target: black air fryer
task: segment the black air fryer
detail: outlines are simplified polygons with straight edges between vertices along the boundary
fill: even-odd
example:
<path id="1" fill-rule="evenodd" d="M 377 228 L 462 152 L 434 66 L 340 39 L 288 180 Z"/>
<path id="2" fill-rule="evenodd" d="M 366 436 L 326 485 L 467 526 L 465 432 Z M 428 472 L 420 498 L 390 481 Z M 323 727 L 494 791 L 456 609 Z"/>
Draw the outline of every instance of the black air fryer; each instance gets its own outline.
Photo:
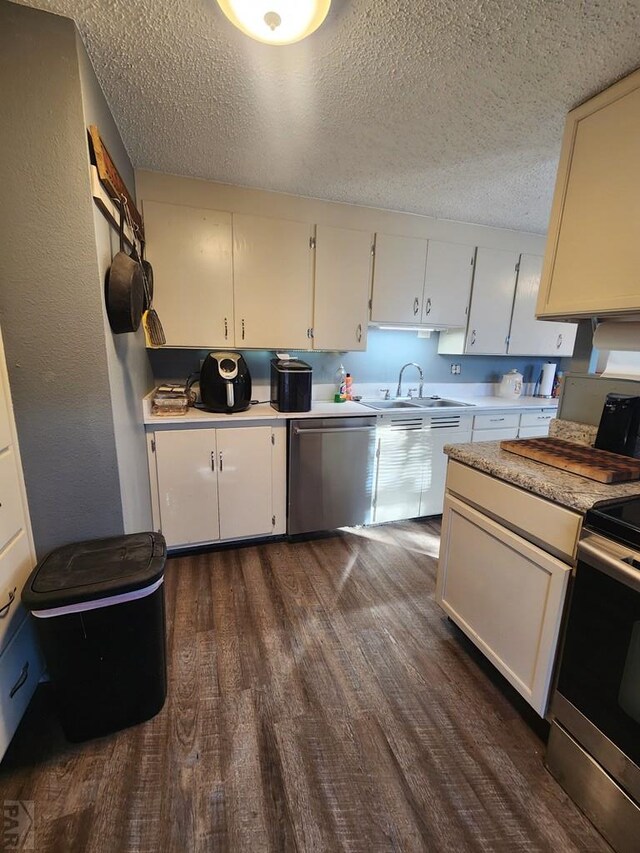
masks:
<path id="1" fill-rule="evenodd" d="M 246 362 L 241 354 L 232 352 L 210 352 L 205 359 L 200 374 L 200 390 L 203 408 L 211 412 L 228 414 L 245 411 L 251 404 L 252 387 L 251 378 Z"/>
<path id="2" fill-rule="evenodd" d="M 271 363 L 271 390 L 270 401 L 273 408 L 282 412 L 306 412 L 311 410 L 312 368 L 308 363 L 294 358 L 288 359 L 272 358 Z"/>
<path id="3" fill-rule="evenodd" d="M 608 393 L 605 401 L 595 443 L 596 448 L 631 457 L 640 457 L 640 396 L 633 396 L 616 393 Z"/>

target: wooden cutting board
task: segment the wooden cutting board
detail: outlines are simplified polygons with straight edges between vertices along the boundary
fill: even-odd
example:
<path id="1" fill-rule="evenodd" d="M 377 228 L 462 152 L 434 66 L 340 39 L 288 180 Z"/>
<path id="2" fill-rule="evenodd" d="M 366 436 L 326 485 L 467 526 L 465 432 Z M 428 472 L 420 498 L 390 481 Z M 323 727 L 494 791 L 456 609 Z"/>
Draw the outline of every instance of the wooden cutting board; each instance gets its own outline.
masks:
<path id="1" fill-rule="evenodd" d="M 621 483 L 640 479 L 640 460 L 555 438 L 544 438 L 504 440 L 500 443 L 501 448 L 512 453 L 603 483 Z"/>

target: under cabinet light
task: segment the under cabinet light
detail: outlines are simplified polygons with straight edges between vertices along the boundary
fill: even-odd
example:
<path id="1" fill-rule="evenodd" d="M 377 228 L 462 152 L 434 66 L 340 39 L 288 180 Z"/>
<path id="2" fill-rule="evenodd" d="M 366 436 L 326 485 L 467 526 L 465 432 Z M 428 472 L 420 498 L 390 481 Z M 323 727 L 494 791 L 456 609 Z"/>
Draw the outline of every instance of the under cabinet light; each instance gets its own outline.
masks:
<path id="1" fill-rule="evenodd" d="M 218 4 L 227 18 L 239 29 L 248 36 L 263 43 L 275 45 L 285 45 L 300 41 L 314 32 L 326 19 L 332 0 L 217 0 Z"/>

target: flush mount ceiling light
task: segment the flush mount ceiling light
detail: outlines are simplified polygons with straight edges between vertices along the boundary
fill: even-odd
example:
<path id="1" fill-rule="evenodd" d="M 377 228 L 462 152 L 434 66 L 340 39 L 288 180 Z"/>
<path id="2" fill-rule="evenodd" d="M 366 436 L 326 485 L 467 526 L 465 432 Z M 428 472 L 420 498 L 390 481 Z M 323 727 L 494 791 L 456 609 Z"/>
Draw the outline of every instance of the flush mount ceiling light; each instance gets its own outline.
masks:
<path id="1" fill-rule="evenodd" d="M 261 42 L 274 45 L 284 45 L 300 41 L 315 31 L 325 20 L 332 0 L 216 0 L 228 19 L 245 34 Z"/>

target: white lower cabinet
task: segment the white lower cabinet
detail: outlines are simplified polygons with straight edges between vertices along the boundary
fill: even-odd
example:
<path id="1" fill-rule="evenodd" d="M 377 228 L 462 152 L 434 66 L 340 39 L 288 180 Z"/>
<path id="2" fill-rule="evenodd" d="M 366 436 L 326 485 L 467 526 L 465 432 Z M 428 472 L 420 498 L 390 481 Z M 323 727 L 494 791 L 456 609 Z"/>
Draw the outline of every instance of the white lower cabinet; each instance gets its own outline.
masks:
<path id="1" fill-rule="evenodd" d="M 444 444 L 469 442 L 471 435 L 471 417 L 458 415 L 409 416 L 383 415 L 379 418 L 377 433 L 377 464 L 372 516 L 374 523 L 378 523 L 439 514 L 442 510 L 447 458 L 443 451 Z"/>
<path id="2" fill-rule="evenodd" d="M 474 416 L 473 425 L 472 442 L 506 440 L 521 438 L 542 437 L 548 435 L 550 422 L 556 415 L 556 409 L 536 409 L 530 412 L 517 413 L 511 412 L 499 412 Z"/>
<path id="3" fill-rule="evenodd" d="M 154 526 L 162 532 L 170 548 L 180 547 L 280 533 L 285 531 L 286 455 L 285 426 L 280 424 L 276 426 L 254 426 L 221 428 L 158 430 L 152 435 L 149 444 L 149 463 L 154 513 Z"/>
<path id="4" fill-rule="evenodd" d="M 445 499 L 436 594 L 436 599 L 447 614 L 481 650 L 505 677 L 542 717 L 546 712 L 567 585 L 571 567 L 509 528 L 509 519 L 502 524 L 465 502 L 464 495 L 468 479 L 470 500 L 478 497 L 478 480 L 482 480 L 479 494 L 507 507 L 524 502 L 529 518 L 544 517 L 555 510 L 553 504 L 488 476 L 454 463 Z M 581 517 L 558 506 L 557 510 L 564 530 L 569 516 L 571 530 L 563 549 L 570 551 L 574 548 Z"/>

